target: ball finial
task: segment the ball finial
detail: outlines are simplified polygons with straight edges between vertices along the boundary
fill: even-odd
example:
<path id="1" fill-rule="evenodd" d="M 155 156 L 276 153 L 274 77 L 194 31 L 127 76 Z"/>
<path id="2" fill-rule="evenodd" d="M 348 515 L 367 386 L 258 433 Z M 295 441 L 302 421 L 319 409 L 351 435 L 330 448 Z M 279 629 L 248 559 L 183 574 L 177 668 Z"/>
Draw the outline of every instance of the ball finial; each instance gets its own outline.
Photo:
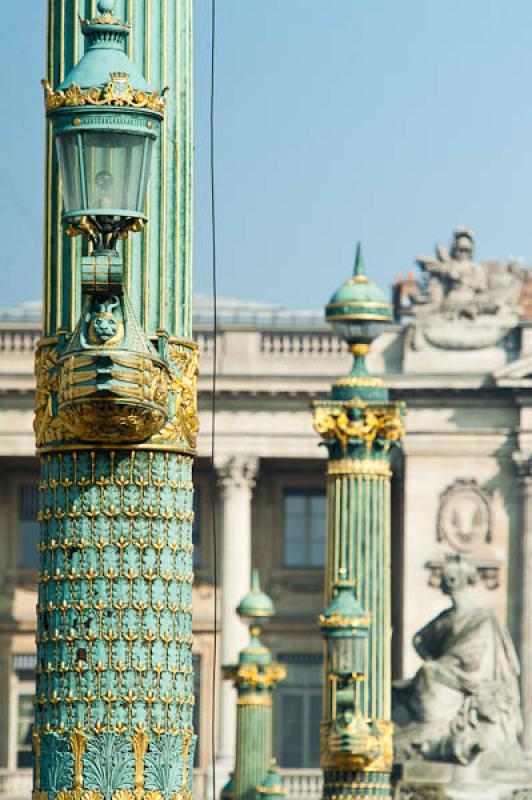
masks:
<path id="1" fill-rule="evenodd" d="M 113 13 L 115 8 L 115 0 L 98 0 L 97 7 L 98 12 L 102 15 L 108 13 Z"/>

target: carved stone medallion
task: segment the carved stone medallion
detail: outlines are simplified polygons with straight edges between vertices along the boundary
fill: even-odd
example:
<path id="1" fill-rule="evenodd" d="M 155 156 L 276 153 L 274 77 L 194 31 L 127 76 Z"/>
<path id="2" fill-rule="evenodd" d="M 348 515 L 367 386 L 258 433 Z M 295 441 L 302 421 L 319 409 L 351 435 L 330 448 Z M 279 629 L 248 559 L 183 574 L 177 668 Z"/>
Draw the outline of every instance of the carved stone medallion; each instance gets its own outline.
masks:
<path id="1" fill-rule="evenodd" d="M 454 550 L 465 553 L 471 552 L 491 540 L 491 519 L 490 500 L 488 494 L 473 480 L 465 480 L 461 479 L 454 482 L 443 494 L 441 498 L 438 517 L 437 530 L 438 540 L 448 542 Z"/>

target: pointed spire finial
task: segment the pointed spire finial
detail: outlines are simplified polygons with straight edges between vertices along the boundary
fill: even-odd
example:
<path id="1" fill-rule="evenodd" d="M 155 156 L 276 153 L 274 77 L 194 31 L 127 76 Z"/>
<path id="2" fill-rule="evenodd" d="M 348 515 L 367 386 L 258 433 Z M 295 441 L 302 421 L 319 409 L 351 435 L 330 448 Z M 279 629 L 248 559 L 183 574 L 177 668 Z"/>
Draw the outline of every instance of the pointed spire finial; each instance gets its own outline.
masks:
<path id="1" fill-rule="evenodd" d="M 259 572 L 257 568 L 252 568 L 251 584 L 251 588 L 252 592 L 260 592 L 260 583 Z"/>
<path id="2" fill-rule="evenodd" d="M 365 271 L 364 258 L 363 258 L 361 242 L 359 240 L 357 243 L 356 250 L 354 266 L 353 277 L 365 277 L 366 275 Z"/>

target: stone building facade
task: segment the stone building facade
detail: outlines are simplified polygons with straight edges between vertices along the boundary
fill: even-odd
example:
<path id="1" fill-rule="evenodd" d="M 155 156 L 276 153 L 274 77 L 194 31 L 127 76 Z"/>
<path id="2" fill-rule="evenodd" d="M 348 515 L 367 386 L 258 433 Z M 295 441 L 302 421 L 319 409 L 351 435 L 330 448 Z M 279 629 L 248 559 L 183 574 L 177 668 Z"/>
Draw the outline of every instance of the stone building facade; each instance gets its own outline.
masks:
<path id="1" fill-rule="evenodd" d="M 446 553 L 461 552 L 481 570 L 480 600 L 495 610 L 508 625 L 520 654 L 526 749 L 532 750 L 532 328 L 529 318 L 530 273 L 512 262 L 475 263 L 471 233 L 458 231 L 449 251 L 439 247 L 434 258 L 419 258 L 419 277 L 398 281 L 393 289 L 398 321 L 375 343 L 369 365 L 408 406 L 404 447 L 393 467 L 393 667 L 396 678 L 413 674 L 419 662 L 410 643 L 413 633 L 446 605 L 436 586 Z M 197 298 L 194 330 L 201 351 L 199 456 L 196 463 L 196 575 L 194 613 L 198 728 L 197 796 L 208 795 L 214 622 L 212 496 L 216 497 L 220 658 L 225 664 L 235 658 L 247 635 L 233 610 L 248 589 L 251 565 L 259 567 L 263 587 L 274 600 L 278 614 L 264 635 L 276 658 L 288 667 L 288 679 L 278 688 L 275 707 L 276 753 L 288 776 L 291 796 L 316 794 L 318 781 L 322 641 L 315 619 L 322 605 L 325 519 L 325 455 L 311 426 L 310 399 L 325 396 L 333 379 L 344 373 L 350 356 L 323 322 L 321 314 L 297 313 L 259 304 L 225 301 L 219 303 L 216 441 L 214 472 L 211 467 L 211 396 L 214 338 L 209 301 Z M 0 326 L 0 710 L 0 796 L 21 797 L 29 790 L 29 732 L 35 647 L 37 466 L 32 429 L 34 391 L 33 350 L 39 335 L 39 308 L 28 305 L 2 314 Z M 220 779 L 231 762 L 234 732 L 234 689 L 221 683 L 217 664 Z"/>

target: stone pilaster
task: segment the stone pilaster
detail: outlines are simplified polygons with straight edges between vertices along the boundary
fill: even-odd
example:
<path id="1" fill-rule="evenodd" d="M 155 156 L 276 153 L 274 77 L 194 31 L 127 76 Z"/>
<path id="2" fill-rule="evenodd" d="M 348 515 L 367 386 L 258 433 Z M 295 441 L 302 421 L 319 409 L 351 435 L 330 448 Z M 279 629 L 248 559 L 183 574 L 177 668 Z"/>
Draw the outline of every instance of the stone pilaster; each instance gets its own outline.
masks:
<path id="1" fill-rule="evenodd" d="M 250 591 L 251 571 L 251 543 L 252 539 L 251 518 L 252 493 L 259 460 L 250 456 L 233 456 L 218 468 L 218 475 L 221 503 L 222 534 L 221 595 L 221 659 L 223 664 L 233 663 L 247 642 L 247 628 L 235 612 L 240 600 Z M 230 769 L 234 760 L 236 736 L 236 714 L 234 690 L 226 681 L 221 684 L 220 731 L 218 759 Z"/>
<path id="2" fill-rule="evenodd" d="M 521 703 L 524 726 L 522 738 L 523 748 L 527 754 L 532 753 L 532 455 L 521 453 L 514 454 L 514 459 L 521 479 L 522 495 L 522 517 L 521 550 L 522 567 L 521 580 L 521 613 L 519 645 L 521 668 Z"/>

